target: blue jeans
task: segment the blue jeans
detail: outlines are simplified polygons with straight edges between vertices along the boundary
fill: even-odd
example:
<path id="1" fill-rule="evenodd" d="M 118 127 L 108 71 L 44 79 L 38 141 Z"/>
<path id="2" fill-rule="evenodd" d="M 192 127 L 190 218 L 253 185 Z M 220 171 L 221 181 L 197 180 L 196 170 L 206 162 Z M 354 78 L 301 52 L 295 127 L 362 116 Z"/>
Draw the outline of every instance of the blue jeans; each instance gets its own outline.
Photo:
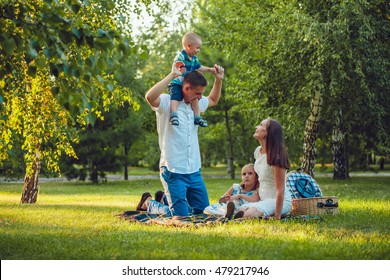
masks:
<path id="1" fill-rule="evenodd" d="M 155 200 L 150 200 L 148 206 L 147 212 L 151 214 L 155 214 L 171 216 L 171 212 L 168 205 L 167 204 L 163 204 Z"/>
<path id="2" fill-rule="evenodd" d="M 191 214 L 201 214 L 205 208 L 209 205 L 209 200 L 207 190 L 202 177 L 200 171 L 189 174 L 181 174 L 170 172 L 164 165 L 160 169 L 160 178 L 165 190 L 165 194 L 168 200 L 170 212 L 172 216 L 188 216 Z"/>
<path id="3" fill-rule="evenodd" d="M 178 84 L 173 84 L 168 86 L 168 91 L 171 97 L 171 100 L 181 101 L 183 98 L 182 90 L 182 86 Z"/>

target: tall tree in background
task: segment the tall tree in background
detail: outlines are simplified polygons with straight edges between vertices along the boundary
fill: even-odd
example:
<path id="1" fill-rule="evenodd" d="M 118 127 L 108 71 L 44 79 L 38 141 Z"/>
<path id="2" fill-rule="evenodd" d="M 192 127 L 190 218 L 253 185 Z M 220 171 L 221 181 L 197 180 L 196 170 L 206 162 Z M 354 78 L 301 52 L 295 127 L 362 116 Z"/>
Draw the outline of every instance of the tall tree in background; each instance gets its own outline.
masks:
<path id="1" fill-rule="evenodd" d="M 317 151 L 316 142 L 318 135 L 322 104 L 322 93 L 319 91 L 317 91 L 312 99 L 310 113 L 308 118 L 306 122 L 303 145 L 303 154 L 301 167 L 303 171 L 312 176 L 314 176 L 314 169 L 316 161 Z"/>
<path id="2" fill-rule="evenodd" d="M 335 178 L 347 178 L 349 167 L 367 160 L 367 152 L 385 155 L 389 153 L 390 115 L 387 106 L 390 102 L 389 87 L 389 28 L 388 5 L 384 0 L 361 1 L 328 1 L 222 0 L 210 1 L 196 0 L 200 5 L 196 12 L 191 11 L 191 1 L 183 12 L 171 13 L 171 7 L 181 1 L 161 1 L 161 8 L 150 28 L 133 42 L 128 29 L 129 22 L 117 20 L 129 18 L 129 11 L 140 13 L 132 0 L 100 1 L 8 1 L 0 1 L 0 132 L 0 163 L 23 153 L 26 166 L 26 181 L 31 183 L 33 191 L 25 197 L 34 198 L 40 166 L 58 171 L 57 159 L 64 154 L 74 156 L 72 145 L 78 138 L 72 127 L 77 122 L 84 125 L 95 123 L 96 118 L 103 118 L 103 108 L 111 108 L 116 104 L 135 104 L 135 95 L 143 96 L 144 92 L 170 68 L 174 56 L 181 49 L 180 36 L 191 29 L 201 34 L 204 44 L 199 55 L 203 64 L 214 63 L 216 58 L 226 68 L 226 81 L 222 98 L 217 108 L 206 112 L 210 127 L 200 133 L 203 161 L 243 164 L 253 159 L 253 127 L 262 119 L 269 117 L 276 118 L 283 124 L 290 157 L 296 162 L 301 160 L 306 172 L 313 174 L 316 160 L 316 144 L 334 153 Z M 135 163 L 145 158 L 153 168 L 158 160 L 154 113 L 149 110 L 141 116 L 148 132 L 143 131 L 141 137 L 130 149 L 136 156 Z M 132 61 L 135 56 L 146 58 L 149 53 L 149 59 L 141 63 L 128 63 L 124 57 Z M 132 73 L 125 77 L 118 70 L 122 68 Z M 140 76 L 142 86 L 131 83 Z M 193 14 L 193 26 L 189 25 L 188 14 Z M 173 24 L 168 18 L 180 19 Z M 332 160 L 331 152 L 323 153 Z M 143 52 L 137 51 L 141 44 Z"/>
<path id="3" fill-rule="evenodd" d="M 200 15 L 204 18 L 199 22 L 208 33 L 214 47 L 223 51 L 225 58 L 232 65 L 231 74 L 225 90 L 229 92 L 226 97 L 235 100 L 237 110 L 252 118 L 246 120 L 252 122 L 250 127 L 254 127 L 263 119 L 270 117 L 277 119 L 283 124 L 286 135 L 286 141 L 291 151 L 297 151 L 301 153 L 301 149 L 295 148 L 298 142 L 302 143 L 304 121 L 307 117 L 309 111 L 311 98 L 318 92 L 318 69 L 310 67 L 310 61 L 311 45 L 305 45 L 297 33 L 300 32 L 298 11 L 294 11 L 294 5 L 277 1 L 247 1 L 243 3 L 239 1 L 221 1 L 211 2 L 200 1 Z M 253 130 L 248 132 L 247 138 L 252 138 Z"/>
<path id="4" fill-rule="evenodd" d="M 304 137 L 303 163 L 304 171 L 310 174 L 314 173 L 317 141 L 321 114 L 325 122 L 333 123 L 338 132 L 334 146 L 335 178 L 345 178 L 348 166 L 346 152 L 338 149 L 347 147 L 346 141 L 357 135 L 368 138 L 375 139 L 380 146 L 388 147 L 389 131 L 385 132 L 388 126 L 381 119 L 388 119 L 389 111 L 386 107 L 389 101 L 389 24 L 387 5 L 384 0 L 368 1 L 272 1 L 231 1 L 222 0 L 210 2 L 199 1 L 199 21 L 207 31 L 214 46 L 223 52 L 228 60 L 235 66 L 229 81 L 236 100 L 241 102 L 243 110 L 258 109 L 262 118 L 269 116 L 280 120 L 285 128 L 288 144 Z M 350 129 L 357 119 L 362 125 L 362 129 L 358 131 Z M 350 138 L 339 134 L 351 133 Z M 340 117 L 336 123 L 335 110 Z M 344 141 L 340 146 L 338 141 Z M 340 164 L 345 167 L 338 168 Z"/>
<path id="5" fill-rule="evenodd" d="M 75 157 L 71 143 L 77 141 L 72 125 L 77 121 L 82 124 L 93 124 L 96 118 L 101 117 L 101 107 L 132 101 L 131 92 L 117 85 L 112 71 L 120 61 L 120 55 L 126 55 L 133 50 L 131 39 L 116 31 L 113 13 L 130 7 L 126 3 L 115 1 L 102 1 L 98 0 L 82 2 L 74 0 L 66 1 L 36 0 L 38 1 L 0 1 L 0 42 L 0 101 L 1 109 L 0 129 L 1 133 L 0 152 L 1 163 L 9 156 L 15 138 L 22 138 L 22 148 L 25 152 L 26 174 L 21 203 L 32 203 L 36 201 L 38 190 L 38 177 L 42 161 L 50 169 L 59 173 L 58 161 L 62 153 Z"/>
<path id="6" fill-rule="evenodd" d="M 389 65 L 389 39 L 390 24 L 385 1 L 300 1 L 302 10 L 311 18 L 316 27 L 312 32 L 318 40 L 318 48 L 316 52 L 321 54 L 316 56 L 322 58 L 320 70 L 324 91 L 324 98 L 328 113 L 324 118 L 333 125 L 332 138 L 332 145 L 334 169 L 334 179 L 344 179 L 349 177 L 348 150 L 349 146 L 348 139 L 354 138 L 360 135 L 364 139 L 374 138 L 380 146 L 387 142 L 389 134 L 385 135 L 383 131 L 387 125 L 382 121 L 389 113 L 382 101 L 389 101 L 388 92 L 390 82 L 388 69 Z M 357 119 L 360 124 L 361 129 L 354 131 L 350 130 Z M 365 149 L 369 149 L 367 143 Z"/>

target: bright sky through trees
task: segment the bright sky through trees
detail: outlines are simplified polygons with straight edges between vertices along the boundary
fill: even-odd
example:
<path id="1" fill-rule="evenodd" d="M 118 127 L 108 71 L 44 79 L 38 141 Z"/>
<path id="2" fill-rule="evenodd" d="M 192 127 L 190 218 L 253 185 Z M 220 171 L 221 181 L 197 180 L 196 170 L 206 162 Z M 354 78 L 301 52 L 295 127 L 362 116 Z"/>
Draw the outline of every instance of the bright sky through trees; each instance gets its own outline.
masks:
<path id="1" fill-rule="evenodd" d="M 144 30 L 152 26 L 152 24 L 155 18 L 154 16 L 161 12 L 160 6 L 162 2 L 158 3 L 160 4 L 152 3 L 147 7 L 144 5 L 140 6 L 140 13 L 138 14 L 133 11 L 130 12 L 131 18 L 132 29 L 132 33 L 135 37 L 141 35 Z M 187 24 L 186 22 L 181 22 L 180 18 L 184 15 L 184 18 L 191 19 L 188 14 L 192 9 L 193 1 L 181 1 L 175 0 L 173 1 L 167 1 L 166 5 L 169 5 L 170 9 L 169 8 L 170 12 L 163 16 L 164 20 L 168 23 L 167 29 L 171 31 L 176 31 L 178 25 Z"/>

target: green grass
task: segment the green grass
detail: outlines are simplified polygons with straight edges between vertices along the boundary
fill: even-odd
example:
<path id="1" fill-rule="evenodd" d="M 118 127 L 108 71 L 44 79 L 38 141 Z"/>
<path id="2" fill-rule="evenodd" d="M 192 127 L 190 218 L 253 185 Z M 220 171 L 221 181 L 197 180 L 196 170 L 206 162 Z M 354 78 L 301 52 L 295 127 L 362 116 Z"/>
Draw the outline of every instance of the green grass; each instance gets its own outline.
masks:
<path id="1" fill-rule="evenodd" d="M 252 220 L 239 224 L 227 224 L 196 228 L 180 228 L 134 224 L 113 216 L 118 213 L 135 208 L 141 194 L 145 191 L 154 192 L 161 187 L 159 180 L 117 181 L 96 186 L 86 183 L 64 182 L 55 182 L 41 183 L 37 205 L 23 205 L 19 204 L 22 184 L 12 183 L 0 183 L 0 259 L 7 259 L 92 259 L 108 260 L 113 259 L 181 259 L 185 260 L 204 259 L 288 259 L 318 260 L 335 259 L 390 259 L 390 177 L 365 177 L 352 179 L 345 181 L 334 181 L 329 178 L 317 178 L 324 195 L 335 195 L 339 197 L 339 206 L 340 214 L 335 216 L 324 216 L 322 222 Z M 220 195 L 235 181 L 228 179 L 206 179 L 211 203 L 215 203 Z"/>

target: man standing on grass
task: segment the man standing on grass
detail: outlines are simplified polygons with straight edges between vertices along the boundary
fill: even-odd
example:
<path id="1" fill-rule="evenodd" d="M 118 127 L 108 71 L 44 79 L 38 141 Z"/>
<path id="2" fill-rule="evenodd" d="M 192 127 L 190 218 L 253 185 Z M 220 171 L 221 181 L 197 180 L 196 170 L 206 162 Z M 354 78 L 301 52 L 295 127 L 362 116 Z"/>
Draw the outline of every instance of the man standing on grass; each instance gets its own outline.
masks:
<path id="1" fill-rule="evenodd" d="M 202 96 L 207 85 L 207 81 L 203 75 L 199 72 L 195 71 L 188 73 L 184 78 L 182 86 L 183 98 L 177 110 L 180 126 L 173 126 L 169 125 L 170 113 L 170 94 L 162 94 L 172 80 L 181 75 L 184 69 L 180 69 L 180 65 L 175 63 L 172 67 L 172 71 L 166 77 L 156 84 L 146 93 L 145 97 L 152 109 L 156 112 L 157 124 L 157 129 L 159 137 L 159 145 L 161 153 L 160 158 L 160 178 L 163 185 L 168 201 L 170 211 L 173 216 L 187 216 L 190 214 L 200 214 L 209 204 L 208 194 L 201 173 L 201 161 L 198 137 L 198 126 L 194 124 L 194 115 L 190 104 L 197 99 L 202 113 L 209 107 L 215 106 L 219 102 L 224 74 L 224 70 L 221 66 L 215 65 L 214 84 L 209 96 L 206 97 Z"/>

